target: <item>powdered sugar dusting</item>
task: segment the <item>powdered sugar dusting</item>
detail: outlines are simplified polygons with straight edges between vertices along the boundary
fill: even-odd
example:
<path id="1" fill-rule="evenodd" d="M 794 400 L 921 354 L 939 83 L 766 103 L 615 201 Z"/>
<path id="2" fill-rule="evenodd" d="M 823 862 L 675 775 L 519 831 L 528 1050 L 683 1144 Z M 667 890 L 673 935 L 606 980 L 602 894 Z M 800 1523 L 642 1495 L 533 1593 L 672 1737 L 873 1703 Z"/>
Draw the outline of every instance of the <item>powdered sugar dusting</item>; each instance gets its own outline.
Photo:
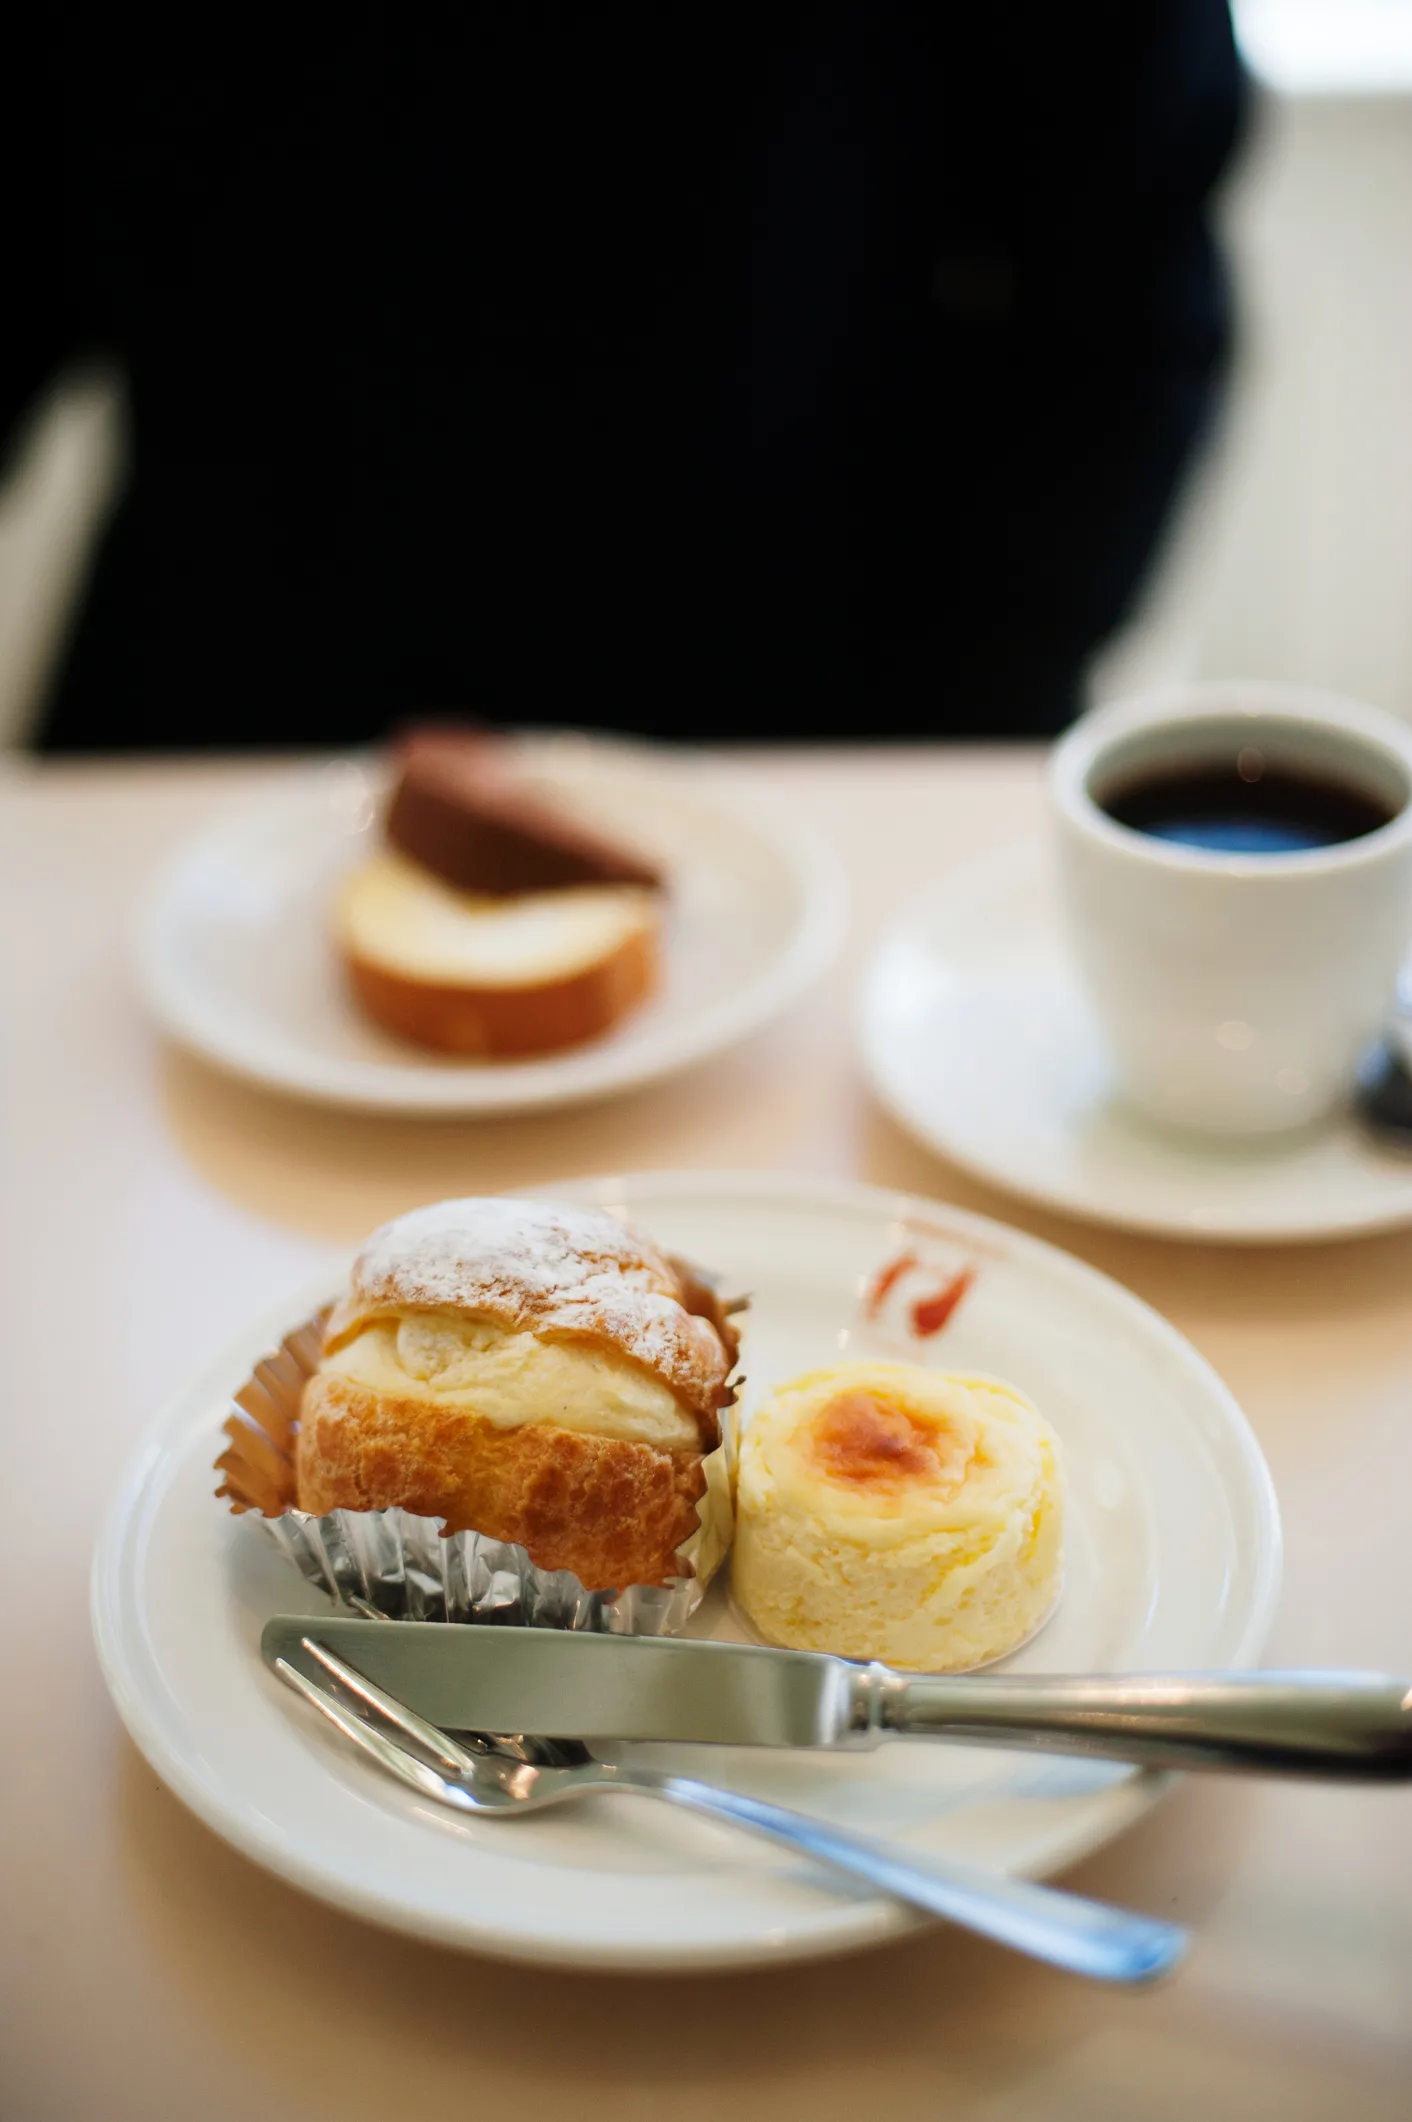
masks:
<path id="1" fill-rule="evenodd" d="M 350 1290 L 329 1321 L 329 1346 L 338 1345 L 372 1315 L 391 1310 L 468 1309 L 512 1328 L 551 1337 L 605 1340 L 662 1377 L 701 1420 L 713 1428 L 731 1361 L 712 1322 L 684 1309 L 677 1274 L 654 1246 L 601 1211 L 505 1197 L 476 1197 L 442 1202 L 409 1213 L 376 1230 L 355 1262 Z"/>

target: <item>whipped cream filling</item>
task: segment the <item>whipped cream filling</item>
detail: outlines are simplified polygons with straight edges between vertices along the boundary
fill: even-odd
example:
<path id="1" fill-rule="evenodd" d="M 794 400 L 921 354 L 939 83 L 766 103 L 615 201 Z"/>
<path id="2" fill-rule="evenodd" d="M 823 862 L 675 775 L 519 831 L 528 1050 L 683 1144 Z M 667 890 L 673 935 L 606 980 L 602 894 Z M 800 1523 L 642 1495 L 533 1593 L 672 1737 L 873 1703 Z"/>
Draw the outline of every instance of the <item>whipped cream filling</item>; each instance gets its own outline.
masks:
<path id="1" fill-rule="evenodd" d="M 486 1319 L 441 1312 L 418 1312 L 378 1319 L 324 1360 L 323 1368 L 382 1394 L 468 1410 L 506 1429 L 533 1422 L 675 1450 L 700 1449 L 697 1424 L 665 1383 L 617 1354 L 579 1344 L 542 1340 L 530 1332 L 507 1330 Z"/>

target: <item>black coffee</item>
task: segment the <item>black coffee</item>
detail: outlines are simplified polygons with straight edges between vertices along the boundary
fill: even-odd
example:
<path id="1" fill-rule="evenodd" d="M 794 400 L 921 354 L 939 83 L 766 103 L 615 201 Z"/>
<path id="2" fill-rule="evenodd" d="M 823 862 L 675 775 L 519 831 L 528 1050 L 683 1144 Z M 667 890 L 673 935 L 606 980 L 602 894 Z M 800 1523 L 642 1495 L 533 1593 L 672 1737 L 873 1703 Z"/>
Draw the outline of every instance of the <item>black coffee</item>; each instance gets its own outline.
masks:
<path id="1" fill-rule="evenodd" d="M 1388 824 L 1396 812 L 1387 802 L 1346 782 L 1268 764 L 1257 749 L 1248 746 L 1226 761 L 1154 770 L 1123 781 L 1100 798 L 1102 809 L 1117 822 L 1160 839 L 1218 852 L 1250 854 L 1281 854 L 1319 849 L 1358 839 Z"/>

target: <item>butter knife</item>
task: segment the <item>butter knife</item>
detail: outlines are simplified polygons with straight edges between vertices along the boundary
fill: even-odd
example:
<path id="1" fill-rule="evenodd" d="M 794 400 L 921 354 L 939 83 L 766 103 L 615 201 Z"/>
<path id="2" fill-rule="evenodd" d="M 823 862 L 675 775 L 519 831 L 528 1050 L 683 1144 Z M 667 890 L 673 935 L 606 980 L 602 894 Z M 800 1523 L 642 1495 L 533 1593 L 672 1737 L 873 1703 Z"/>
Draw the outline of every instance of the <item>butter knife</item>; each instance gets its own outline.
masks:
<path id="1" fill-rule="evenodd" d="M 266 1662 L 291 1655 L 305 1638 L 323 1643 L 433 1724 L 442 1728 L 590 1739 L 649 1740 L 788 1748 L 867 1748 L 888 1737 L 922 1737 L 1109 1758 L 1160 1768 L 1240 1770 L 1361 1781 L 1412 1780 L 1412 1681 L 1374 1672 L 1312 1670 L 1150 1674 L 917 1676 L 813 1653 L 745 1645 L 479 1625 L 281 1616 L 266 1623 L 261 1642 Z"/>

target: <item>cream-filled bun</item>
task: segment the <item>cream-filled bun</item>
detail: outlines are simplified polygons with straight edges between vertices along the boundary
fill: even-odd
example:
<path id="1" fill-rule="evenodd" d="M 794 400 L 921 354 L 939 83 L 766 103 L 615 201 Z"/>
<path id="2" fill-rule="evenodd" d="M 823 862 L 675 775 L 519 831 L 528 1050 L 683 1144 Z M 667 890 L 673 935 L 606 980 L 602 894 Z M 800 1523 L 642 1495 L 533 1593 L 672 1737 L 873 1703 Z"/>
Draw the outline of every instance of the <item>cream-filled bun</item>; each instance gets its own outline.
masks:
<path id="1" fill-rule="evenodd" d="M 592 1590 L 664 1582 L 683 1573 L 676 1552 L 702 1528 L 708 1477 L 703 1464 L 718 1445 L 738 1341 L 713 1292 L 696 1275 L 602 1212 L 497 1197 L 444 1202 L 399 1218 L 374 1234 L 355 1263 L 348 1292 L 329 1316 L 320 1366 L 304 1389 L 296 1457 L 299 1508 L 316 1513 L 398 1507 L 445 1520 L 447 1531 L 474 1531 L 523 1546 L 540 1569 L 568 1569 Z M 725 1544 L 718 1528 L 695 1558 L 706 1574 Z"/>
<path id="2" fill-rule="evenodd" d="M 1063 1486 L 1056 1438 L 1047 1423 L 1023 1393 L 995 1378 L 941 1373 L 899 1363 L 849 1363 L 806 1374 L 775 1391 L 751 1418 L 740 1447 L 733 1581 L 736 1598 L 761 1634 L 774 1643 L 928 1671 L 963 1670 L 999 1658 L 1027 1638 L 1044 1621 L 1058 1594 L 1062 1573 Z"/>

